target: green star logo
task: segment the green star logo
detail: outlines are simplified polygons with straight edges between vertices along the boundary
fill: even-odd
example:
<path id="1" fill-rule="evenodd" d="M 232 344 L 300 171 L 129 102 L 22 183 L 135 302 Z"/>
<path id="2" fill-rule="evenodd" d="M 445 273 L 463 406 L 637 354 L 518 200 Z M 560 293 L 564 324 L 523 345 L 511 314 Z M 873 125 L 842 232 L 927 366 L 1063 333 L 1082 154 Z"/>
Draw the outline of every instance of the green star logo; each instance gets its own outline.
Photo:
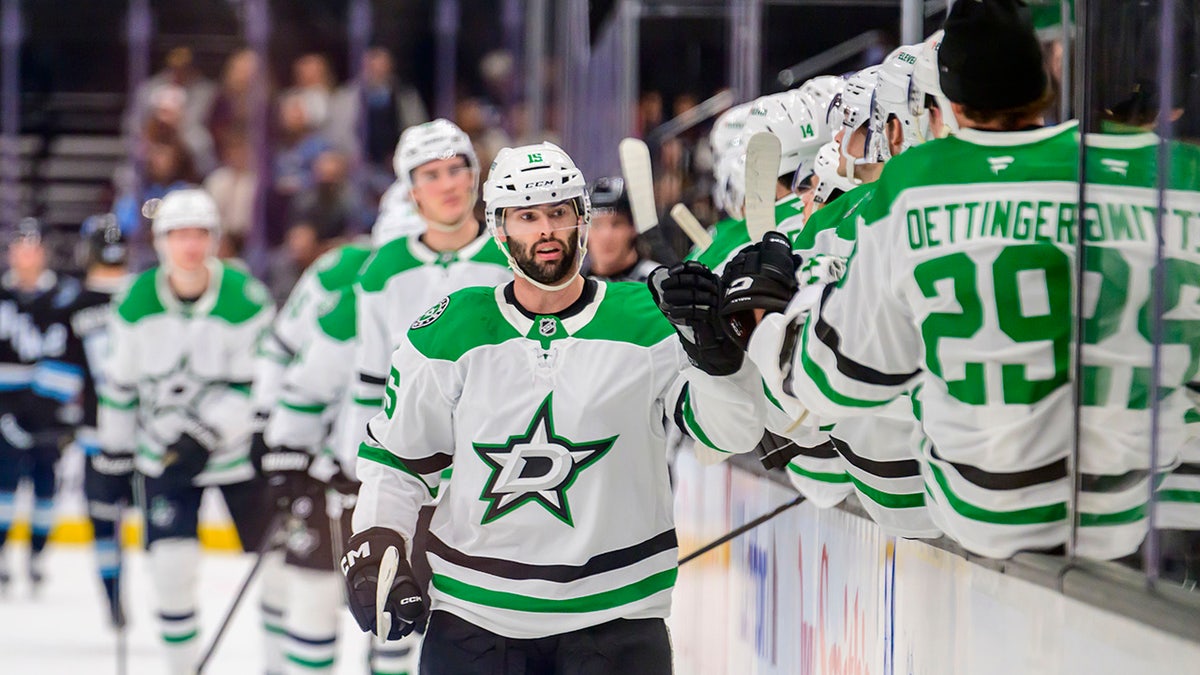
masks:
<path id="1" fill-rule="evenodd" d="M 601 440 L 575 443 L 557 434 L 554 427 L 551 392 L 542 402 L 524 433 L 510 438 L 503 444 L 473 443 L 474 451 L 492 471 L 479 499 L 489 503 L 481 524 L 487 524 L 511 512 L 527 502 L 537 502 L 558 519 L 572 527 L 573 523 L 567 493 L 582 471 L 596 462 L 612 448 L 618 436 Z"/>

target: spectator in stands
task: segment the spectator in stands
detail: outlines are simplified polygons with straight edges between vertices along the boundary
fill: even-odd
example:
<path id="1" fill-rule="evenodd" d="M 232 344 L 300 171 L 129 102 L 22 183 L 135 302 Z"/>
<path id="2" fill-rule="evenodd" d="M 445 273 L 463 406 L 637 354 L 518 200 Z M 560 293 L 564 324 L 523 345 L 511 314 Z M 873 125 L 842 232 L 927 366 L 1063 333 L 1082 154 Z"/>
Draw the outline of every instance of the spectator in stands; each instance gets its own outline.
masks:
<path id="1" fill-rule="evenodd" d="M 165 135 L 148 141 L 145 146 L 143 169 L 143 181 L 137 193 L 127 193 L 118 198 L 114 208 L 122 232 L 127 236 L 135 236 L 142 228 L 142 207 L 148 200 L 161 198 L 169 191 L 195 184 L 199 179 L 189 149 L 177 135 Z"/>
<path id="2" fill-rule="evenodd" d="M 290 221 L 307 223 L 328 237 L 348 229 L 359 230 L 362 203 L 349 181 L 349 161 L 346 155 L 338 151 L 330 150 L 319 155 L 313 165 L 314 183 L 312 188 L 296 195 L 292 200 Z"/>
<path id="3" fill-rule="evenodd" d="M 369 186 L 375 194 L 381 194 L 395 179 L 392 168 L 392 156 L 402 131 L 407 127 L 428 121 L 428 111 L 418 92 L 411 86 L 397 78 L 391 54 L 384 48 L 376 47 L 367 51 L 363 57 L 358 77 L 337 91 L 332 102 L 329 130 L 331 139 L 342 151 L 366 164 Z"/>
<path id="4" fill-rule="evenodd" d="M 269 264 L 267 284 L 276 304 L 282 306 L 302 272 L 323 254 L 344 241 L 349 231 L 346 212 L 333 208 L 326 209 L 314 204 L 304 212 L 299 213 L 286 232 L 283 245 L 272 252 Z M 346 161 L 335 153 L 324 156 L 329 164 Z"/>
<path id="5" fill-rule="evenodd" d="M 190 124 L 186 117 L 187 93 L 185 89 L 173 84 L 165 84 L 152 91 L 150 97 L 150 114 L 146 121 L 142 131 L 141 142 L 150 144 L 167 142 L 176 137 L 186 145 L 193 163 L 199 174 L 203 175 L 215 168 L 216 162 L 213 140 L 206 126 L 197 124 Z"/>
<path id="6" fill-rule="evenodd" d="M 208 133 L 205 127 L 216 93 L 215 85 L 210 81 L 195 67 L 192 51 L 186 47 L 176 47 L 168 52 L 165 61 L 165 68 L 141 84 L 137 89 L 125 114 L 123 124 L 124 133 L 130 138 L 136 139 L 141 138 L 149 120 L 157 115 L 178 116 L 170 124 L 190 146 Z M 204 150 L 200 142 L 196 148 Z"/>
<path id="7" fill-rule="evenodd" d="M 312 127 L 327 131 L 326 126 L 329 120 L 331 101 L 336 83 L 336 79 L 328 60 L 322 54 L 310 53 L 301 56 L 294 61 L 292 69 L 293 81 L 289 93 L 299 94 L 306 107 L 309 121 Z"/>
<path id="8" fill-rule="evenodd" d="M 222 164 L 205 179 L 204 186 L 218 206 L 222 224 L 219 256 L 223 258 L 238 257 L 253 220 L 258 177 L 255 168 L 253 149 L 244 131 L 231 129 L 225 135 L 221 160 Z"/>
<path id="9" fill-rule="evenodd" d="M 286 222 L 291 201 L 296 195 L 312 187 L 314 183 L 313 166 L 318 156 L 333 148 L 327 139 L 318 131 L 310 116 L 310 107 L 304 92 L 292 90 L 283 96 L 279 104 L 280 140 L 273 157 L 271 195 L 268 207 L 268 237 L 271 243 L 280 243 L 282 232 L 277 229 L 278 225 Z"/>
<path id="10" fill-rule="evenodd" d="M 244 130 L 249 129 L 252 123 L 254 86 L 261 73 L 259 58 L 253 50 L 243 49 L 232 54 L 225 62 L 220 88 L 215 98 L 208 121 L 208 127 L 215 143 L 218 157 L 224 157 L 226 143 L 244 141 Z M 231 140 L 230 135 L 239 137 Z"/>

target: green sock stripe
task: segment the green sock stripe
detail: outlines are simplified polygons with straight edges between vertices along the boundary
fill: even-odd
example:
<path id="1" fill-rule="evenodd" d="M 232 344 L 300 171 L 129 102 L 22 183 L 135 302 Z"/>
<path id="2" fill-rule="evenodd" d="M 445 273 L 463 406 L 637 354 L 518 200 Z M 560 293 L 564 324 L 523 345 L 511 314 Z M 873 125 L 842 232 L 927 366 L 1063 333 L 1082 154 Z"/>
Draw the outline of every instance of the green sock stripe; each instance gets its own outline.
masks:
<path id="1" fill-rule="evenodd" d="M 177 644 L 186 642 L 196 638 L 198 634 L 198 630 L 193 630 L 182 635 L 174 636 L 165 634 L 162 634 L 162 639 L 169 644 Z"/>
<path id="2" fill-rule="evenodd" d="M 306 659 L 290 653 L 286 653 L 286 659 L 290 662 L 306 668 L 319 669 L 332 667 L 335 661 L 334 656 L 327 659 L 315 660 Z"/>

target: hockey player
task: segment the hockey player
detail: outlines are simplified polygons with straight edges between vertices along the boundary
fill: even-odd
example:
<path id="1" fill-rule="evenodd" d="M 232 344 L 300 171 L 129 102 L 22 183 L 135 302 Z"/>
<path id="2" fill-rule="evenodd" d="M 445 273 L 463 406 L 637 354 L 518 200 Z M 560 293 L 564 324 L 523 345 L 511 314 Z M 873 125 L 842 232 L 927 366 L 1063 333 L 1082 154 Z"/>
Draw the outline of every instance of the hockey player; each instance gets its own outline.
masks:
<path id="1" fill-rule="evenodd" d="M 588 188 L 593 211 L 589 235 L 588 255 L 583 274 L 606 281 L 631 281 L 644 283 L 658 263 L 643 256 L 640 239 L 633 221 L 632 211 L 625 191 L 623 178 L 618 177 L 605 177 L 597 180 Z"/>
<path id="2" fill-rule="evenodd" d="M 363 482 L 343 563 L 353 613 L 363 630 L 376 630 L 376 587 L 384 560 L 399 551 L 398 575 L 384 591 L 390 626 L 379 627 L 393 639 L 404 636 L 424 609 L 405 556 L 420 506 L 441 495 L 431 526 L 432 610 L 421 656 L 421 673 L 666 673 L 672 669 L 665 619 L 678 558 L 665 456 L 665 422 L 674 417 L 702 442 L 737 451 L 749 450 L 761 434 L 760 383 L 737 352 L 705 340 L 684 344 L 698 368 L 688 367 L 672 329 L 643 285 L 587 280 L 578 273 L 586 249 L 590 210 L 583 177 L 563 150 L 547 143 L 500 151 L 483 190 L 489 227 L 510 261 L 515 276 L 504 286 L 466 288 L 439 301 L 415 321 L 394 357 L 383 412 L 371 420 L 359 457 L 358 476 Z M 681 277 L 699 266 L 692 263 L 652 275 L 663 302 L 690 335 L 716 336 L 718 328 L 698 305 L 712 306 L 716 295 Z M 676 311 L 678 295 L 698 302 Z M 440 475 L 452 467 L 454 474 L 448 490 Z"/>
<path id="3" fill-rule="evenodd" d="M 245 547 L 253 551 L 266 534 L 269 513 L 248 455 L 254 415 L 249 398 L 257 347 L 274 315 L 265 287 L 246 273 L 215 258 L 220 223 L 216 205 L 203 189 L 172 190 L 153 210 L 152 231 L 160 266 L 139 275 L 119 302 L 112 317 L 108 393 L 101 401 L 99 424 L 101 446 L 107 453 L 136 453 L 135 466 L 143 481 L 149 560 L 170 673 L 192 673 L 197 655 L 196 583 L 199 552 L 197 538 L 198 512 L 204 486 L 220 487 Z"/>
<path id="4" fill-rule="evenodd" d="M 1075 171 L 1079 144 L 1074 123 L 1041 129 L 1041 111 L 1050 99 L 1041 54 L 1024 5 L 1009 0 L 955 4 L 950 13 L 938 55 L 942 85 L 961 130 L 955 137 L 927 143 L 891 160 L 862 213 L 855 254 L 840 284 L 807 288 L 794 299 L 785 314 L 768 314 L 753 335 L 748 353 L 784 396 L 819 415 L 844 416 L 875 410 L 919 384 L 927 490 L 939 525 L 971 552 L 1005 558 L 1020 550 L 1061 548 L 1076 516 L 1068 511 L 1075 477 L 1067 473 L 1072 446 L 1072 393 L 1070 385 L 1076 236 L 1090 243 L 1084 305 L 1098 308 L 1085 324 L 1084 370 L 1078 554 L 1107 559 L 1133 552 L 1142 538 L 1149 475 L 1176 459 L 1173 451 L 1162 452 L 1159 466 L 1150 466 L 1145 434 L 1150 353 L 1142 325 L 1166 319 L 1147 308 L 1154 242 L 1103 214 L 1126 216 L 1155 208 L 1153 151 L 1129 147 L 1104 149 L 1088 173 L 1126 189 L 1096 189 L 1080 214 Z M 1183 384 L 1193 376 L 1199 338 L 1192 322 L 1168 323 L 1164 332 L 1163 419 L 1183 419 Z M 1172 219 L 1165 240 L 1169 288 L 1194 287 L 1200 257 L 1180 245 L 1188 224 Z M 1200 213 L 1194 172 L 1179 178 L 1176 210 Z M 1166 311 L 1175 311 L 1180 296 L 1168 294 Z"/>
<path id="5" fill-rule="evenodd" d="M 411 198 L 423 220 L 420 232 L 384 243 L 362 268 L 357 283 L 332 295 L 313 325 L 312 340 L 289 366 L 265 436 L 277 456 L 300 460 L 287 464 L 285 483 L 294 495 L 303 495 L 302 509 L 312 514 L 303 520 L 321 545 L 298 554 L 289 550 L 288 561 L 290 597 L 305 603 L 286 617 L 288 659 L 291 664 L 306 661 L 304 672 L 332 668 L 341 588 L 331 557 L 324 482 L 337 473 L 326 456 L 341 437 L 361 436 L 367 420 L 383 405 L 372 378 L 384 379 L 389 370 L 386 364 L 392 350 L 404 339 L 404 331 L 426 307 L 448 292 L 472 285 L 494 285 L 509 277 L 504 257 L 472 216 L 478 182 L 478 163 L 468 137 L 451 122 L 440 120 L 406 129 L 397 148 L 398 180 L 410 186 Z M 377 649 L 372 666 L 380 673 L 405 672 L 410 666 L 413 645 L 411 641 Z M 337 453 L 351 476 L 356 449 Z M 330 413 L 337 417 L 333 439 L 327 438 Z M 354 400 L 342 405 L 353 379 Z M 360 342 L 358 335 L 373 336 Z"/>
<path id="6" fill-rule="evenodd" d="M 0 353 L 0 585 L 6 586 L 10 578 L 3 547 L 15 515 L 15 494 L 22 479 L 32 483 L 34 503 L 30 517 L 32 534 L 28 571 L 35 591 L 43 579 L 41 558 L 52 525 L 56 462 L 59 458 L 61 444 L 68 440 L 72 422 L 69 404 L 81 386 L 82 374 L 78 367 L 64 360 L 67 343 L 67 327 L 54 322 L 54 316 L 77 297 L 81 288 L 75 279 L 60 277 L 48 268 L 40 223 L 34 218 L 20 220 L 8 247 L 8 270 L 0 280 L 0 337 L 3 341 Z"/>
<path id="7" fill-rule="evenodd" d="M 74 435 L 75 446 L 85 455 L 84 488 L 89 518 L 92 522 L 96 563 L 105 594 L 110 621 L 116 627 L 123 627 L 125 619 L 119 586 L 121 567 L 119 523 L 122 510 L 133 503 L 132 485 L 133 459 L 131 455 L 107 453 L 101 447 L 97 433 L 98 398 L 105 386 L 105 359 L 108 352 L 108 329 L 112 298 L 128 284 L 126 263 L 128 255 L 126 242 L 112 213 L 89 217 L 84 223 L 81 234 L 86 245 L 86 274 L 82 291 L 74 303 L 63 309 L 63 320 L 71 326 L 67 360 L 81 366 L 84 376 L 79 399 L 82 417 Z"/>

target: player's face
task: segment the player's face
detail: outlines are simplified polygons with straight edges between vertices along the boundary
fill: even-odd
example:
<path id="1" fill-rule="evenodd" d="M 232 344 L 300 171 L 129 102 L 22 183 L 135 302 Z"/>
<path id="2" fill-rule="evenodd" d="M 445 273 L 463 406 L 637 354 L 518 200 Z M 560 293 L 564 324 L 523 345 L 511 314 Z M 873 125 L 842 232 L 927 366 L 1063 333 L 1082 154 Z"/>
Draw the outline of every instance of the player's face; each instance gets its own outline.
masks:
<path id="1" fill-rule="evenodd" d="M 797 182 L 794 191 L 798 196 L 803 204 L 805 218 L 808 218 L 817 208 L 814 201 L 817 178 L 814 173 Z"/>
<path id="2" fill-rule="evenodd" d="M 618 263 L 627 257 L 635 247 L 637 232 L 632 222 L 622 213 L 610 211 L 595 211 L 589 228 L 588 253 L 597 268 L 610 269 L 613 263 Z"/>
<path id="3" fill-rule="evenodd" d="M 166 255 L 171 267 L 186 272 L 196 271 L 203 267 L 212 250 L 212 234 L 207 228 L 199 227 L 187 227 L 171 230 L 165 234 L 165 245 Z"/>
<path id="4" fill-rule="evenodd" d="M 420 166 L 412 172 L 412 197 L 421 215 L 432 222 L 447 225 L 455 225 L 462 222 L 468 216 L 473 202 L 474 174 L 464 157 L 458 156 L 452 158 L 431 161 Z"/>
<path id="5" fill-rule="evenodd" d="M 515 261 L 524 273 L 537 282 L 548 285 L 557 284 L 574 272 L 579 246 L 579 228 L 581 220 L 570 201 L 505 210 L 504 217 L 503 236 Z"/>
<path id="6" fill-rule="evenodd" d="M 19 238 L 10 244 L 8 251 L 8 266 L 19 276 L 31 276 L 39 274 L 46 269 L 46 252 L 40 240 L 31 238 Z"/>

